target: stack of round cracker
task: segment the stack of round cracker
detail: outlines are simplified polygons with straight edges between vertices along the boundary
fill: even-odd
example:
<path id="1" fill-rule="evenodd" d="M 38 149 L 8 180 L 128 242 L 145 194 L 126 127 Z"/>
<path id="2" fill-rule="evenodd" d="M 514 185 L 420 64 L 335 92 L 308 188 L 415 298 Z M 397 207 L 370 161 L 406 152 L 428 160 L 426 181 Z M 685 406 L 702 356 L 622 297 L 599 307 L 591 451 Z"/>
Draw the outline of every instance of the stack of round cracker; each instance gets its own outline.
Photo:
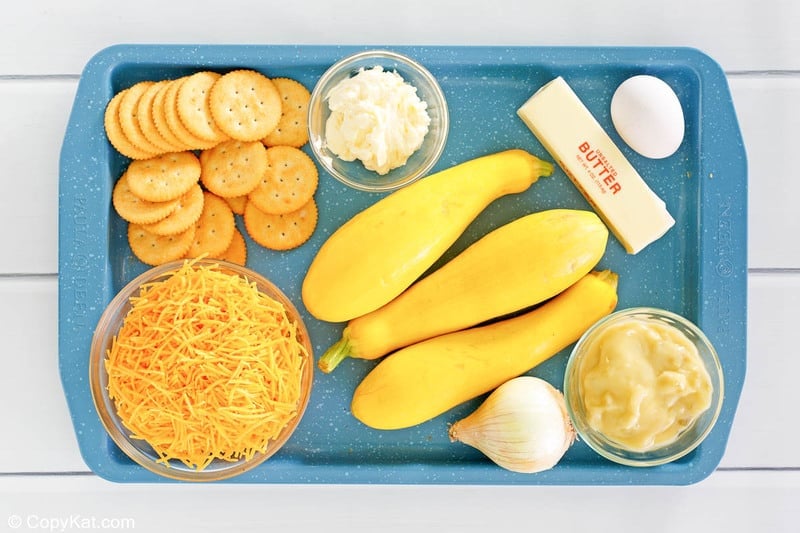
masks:
<path id="1" fill-rule="evenodd" d="M 155 265 L 182 258 L 206 256 L 244 264 L 247 256 L 245 239 L 236 227 L 234 214 L 243 215 L 246 231 L 256 243 L 274 250 L 289 250 L 306 242 L 316 228 L 317 210 L 313 197 L 318 184 L 318 171 L 311 158 L 299 149 L 308 141 L 305 119 L 310 92 L 298 82 L 288 78 L 271 79 L 253 70 L 236 70 L 225 74 L 203 71 L 174 80 L 142 81 L 112 97 L 105 111 L 105 127 L 110 143 L 122 154 L 134 160 L 120 178 L 113 191 L 113 204 L 118 214 L 129 223 L 128 238 L 133 253 L 145 264 Z"/>
<path id="2" fill-rule="evenodd" d="M 119 152 L 132 159 L 147 159 L 164 153 L 211 148 L 226 140 L 261 141 L 268 146 L 278 145 L 300 147 L 307 142 L 306 115 L 310 93 L 301 83 L 288 78 L 269 78 L 254 70 L 236 70 L 222 75 L 216 72 L 204 71 L 172 80 L 142 81 L 117 93 L 106 107 L 104 122 L 108 139 Z"/>
<path id="3" fill-rule="evenodd" d="M 132 162 L 116 184 L 112 194 L 112 202 L 117 213 L 128 222 L 128 240 L 134 255 L 146 264 L 156 265 L 183 258 L 205 255 L 244 264 L 247 251 L 234 245 L 235 227 L 233 213 L 226 202 L 202 189 L 199 183 L 201 169 L 199 159 L 191 152 L 178 152 Z"/>

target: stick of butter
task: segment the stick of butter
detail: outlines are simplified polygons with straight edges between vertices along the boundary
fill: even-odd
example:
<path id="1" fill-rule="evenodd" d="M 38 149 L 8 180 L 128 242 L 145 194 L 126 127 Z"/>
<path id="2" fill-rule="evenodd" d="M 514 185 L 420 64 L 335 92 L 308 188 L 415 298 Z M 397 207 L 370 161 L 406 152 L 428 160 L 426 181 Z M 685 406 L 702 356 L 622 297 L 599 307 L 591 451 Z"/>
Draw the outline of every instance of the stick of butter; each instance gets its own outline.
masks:
<path id="1" fill-rule="evenodd" d="M 518 115 L 554 158 L 630 254 L 635 254 L 665 234 L 675 223 L 664 202 L 651 190 L 563 78 L 559 77 L 541 87 L 518 111 Z"/>

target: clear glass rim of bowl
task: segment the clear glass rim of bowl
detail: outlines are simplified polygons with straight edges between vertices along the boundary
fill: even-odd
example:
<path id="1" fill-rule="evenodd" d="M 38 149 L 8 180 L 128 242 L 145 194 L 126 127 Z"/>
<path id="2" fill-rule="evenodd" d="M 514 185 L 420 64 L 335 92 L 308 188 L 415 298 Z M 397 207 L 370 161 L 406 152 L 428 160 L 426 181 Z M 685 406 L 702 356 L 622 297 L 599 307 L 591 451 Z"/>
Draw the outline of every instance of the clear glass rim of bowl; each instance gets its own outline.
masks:
<path id="1" fill-rule="evenodd" d="M 125 455 L 139 465 L 160 476 L 181 481 L 217 481 L 233 477 L 255 468 L 277 452 L 290 437 L 302 418 L 309 402 L 313 380 L 313 352 L 307 329 L 297 309 L 283 292 L 273 283 L 259 273 L 236 264 L 214 259 L 200 259 L 191 261 L 200 266 L 218 265 L 220 270 L 245 277 L 285 307 L 288 315 L 296 320 L 298 337 L 308 352 L 308 359 L 304 365 L 301 381 L 301 394 L 296 416 L 269 445 L 265 453 L 258 452 L 249 460 L 241 459 L 235 462 L 216 460 L 206 470 L 199 471 L 187 467 L 178 461 L 173 461 L 167 466 L 154 460 L 155 452 L 149 455 L 140 448 L 150 448 L 144 441 L 135 441 L 128 437 L 128 431 L 116 413 L 114 404 L 106 392 L 107 378 L 104 362 L 107 348 L 116 332 L 111 330 L 114 320 L 123 318 L 129 307 L 129 298 L 137 293 L 139 286 L 147 282 L 165 279 L 183 265 L 185 260 L 178 260 L 149 269 L 125 285 L 114 297 L 102 313 L 94 332 L 91 344 L 89 366 L 89 382 L 93 402 L 102 424 L 109 436 Z"/>
<path id="2" fill-rule="evenodd" d="M 643 306 L 628 308 L 616 311 L 597 321 L 580 337 L 570 353 L 564 375 L 564 389 L 567 411 L 580 438 L 594 451 L 603 457 L 619 464 L 637 467 L 649 467 L 661 465 L 676 461 L 696 449 L 711 432 L 721 412 L 724 398 L 724 375 L 718 353 L 703 331 L 694 323 L 681 315 L 664 309 Z M 697 342 L 705 347 L 708 357 L 701 356 L 711 379 L 714 389 L 712 393 L 712 404 L 707 411 L 700 415 L 673 443 L 643 452 L 634 452 L 616 444 L 588 426 L 579 412 L 580 395 L 578 391 L 579 383 L 575 378 L 582 348 L 593 339 L 593 335 L 607 325 L 632 316 L 643 316 L 651 318 L 664 319 L 681 329 L 689 332 L 697 338 Z M 679 446 L 682 438 L 693 433 L 696 425 L 703 420 L 705 425 L 685 446 Z"/>
<path id="3" fill-rule="evenodd" d="M 400 53 L 383 49 L 372 49 L 354 53 L 337 61 L 329 67 L 317 81 L 311 95 L 308 108 L 307 127 L 310 147 L 314 155 L 327 172 L 341 182 L 355 189 L 368 192 L 388 192 L 410 184 L 429 173 L 436 164 L 444 151 L 449 132 L 449 109 L 442 89 L 437 80 L 427 68 L 417 61 Z M 366 185 L 349 177 L 335 168 L 331 163 L 332 157 L 324 154 L 320 145 L 324 143 L 324 121 L 317 130 L 314 126 L 314 112 L 325 104 L 325 89 L 331 80 L 350 64 L 373 58 L 380 60 L 387 60 L 407 65 L 418 73 L 433 89 L 435 101 L 438 105 L 441 125 L 441 134 L 436 138 L 433 152 L 424 164 L 400 180 L 383 184 Z M 433 102 L 426 101 L 430 107 Z"/>

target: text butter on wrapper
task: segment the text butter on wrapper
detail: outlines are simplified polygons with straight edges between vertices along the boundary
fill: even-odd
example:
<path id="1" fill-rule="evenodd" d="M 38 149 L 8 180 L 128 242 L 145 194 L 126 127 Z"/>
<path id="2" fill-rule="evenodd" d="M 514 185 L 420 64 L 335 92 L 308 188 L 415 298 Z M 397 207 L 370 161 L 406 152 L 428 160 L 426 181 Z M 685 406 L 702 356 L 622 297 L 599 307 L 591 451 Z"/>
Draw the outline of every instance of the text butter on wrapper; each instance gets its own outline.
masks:
<path id="1" fill-rule="evenodd" d="M 559 77 L 540 88 L 517 112 L 520 117 L 559 164 L 572 181 L 598 213 L 630 254 L 635 254 L 665 234 L 675 223 L 664 202 L 651 190 L 563 78 Z"/>

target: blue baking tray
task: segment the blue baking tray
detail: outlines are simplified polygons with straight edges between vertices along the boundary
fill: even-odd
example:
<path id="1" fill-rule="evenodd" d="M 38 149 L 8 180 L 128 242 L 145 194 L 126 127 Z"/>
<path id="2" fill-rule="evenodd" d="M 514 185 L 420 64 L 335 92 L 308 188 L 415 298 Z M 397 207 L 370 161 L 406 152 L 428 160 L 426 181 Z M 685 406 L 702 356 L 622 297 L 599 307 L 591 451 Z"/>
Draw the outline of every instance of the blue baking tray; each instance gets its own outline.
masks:
<path id="1" fill-rule="evenodd" d="M 375 431 L 361 424 L 348 412 L 353 389 L 375 363 L 348 359 L 329 376 L 316 372 L 308 410 L 290 441 L 268 462 L 230 482 L 275 483 L 496 484 L 690 484 L 705 478 L 717 467 L 724 453 L 746 372 L 746 229 L 747 169 L 745 151 L 725 75 L 717 63 L 696 49 L 664 48 L 393 46 L 248 46 L 120 45 L 104 49 L 89 61 L 80 80 L 61 151 L 59 199 L 59 364 L 62 381 L 82 455 L 89 467 L 101 477 L 120 482 L 166 482 L 127 459 L 105 433 L 91 400 L 88 376 L 89 347 L 95 324 L 114 293 L 147 268 L 133 257 L 125 239 L 125 224 L 114 214 L 110 201 L 112 186 L 129 162 L 109 146 L 103 131 L 104 107 L 114 93 L 141 80 L 175 78 L 204 68 L 223 72 L 236 68 L 254 68 L 272 77 L 291 76 L 311 88 L 327 67 L 344 56 L 366 48 L 388 48 L 418 59 L 438 78 L 449 104 L 451 127 L 446 149 L 435 171 L 487 153 L 519 147 L 550 160 L 549 156 L 516 115 L 517 108 L 540 86 L 558 75 L 564 77 L 658 195 L 664 199 L 677 224 L 665 236 L 635 256 L 628 255 L 613 237 L 599 266 L 620 273 L 619 307 L 654 306 L 680 313 L 702 327 L 720 353 L 726 385 L 723 409 L 713 432 L 694 452 L 671 464 L 650 468 L 625 467 L 609 462 L 578 441 L 555 468 L 539 474 L 515 474 L 499 468 L 472 448 L 448 441 L 447 425 L 471 412 L 482 399 L 470 401 L 426 423 L 402 431 Z M 648 160 L 631 151 L 615 133 L 609 118 L 609 101 L 618 83 L 635 74 L 657 75 L 675 89 L 686 115 L 686 137 L 677 154 L 663 160 Z M 306 321 L 317 357 L 339 337 L 343 326 L 314 320 L 301 305 L 300 288 L 304 273 L 317 249 L 335 228 L 382 195 L 355 191 L 322 172 L 318 191 L 319 225 L 310 242 L 291 252 L 266 251 L 249 240 L 248 266 L 270 278 L 298 305 Z M 530 212 L 557 207 L 590 208 L 559 168 L 553 176 L 541 179 L 524 193 L 501 198 L 488 207 L 441 260 L 445 261 L 494 227 Z M 560 387 L 568 349 L 531 371 Z"/>

